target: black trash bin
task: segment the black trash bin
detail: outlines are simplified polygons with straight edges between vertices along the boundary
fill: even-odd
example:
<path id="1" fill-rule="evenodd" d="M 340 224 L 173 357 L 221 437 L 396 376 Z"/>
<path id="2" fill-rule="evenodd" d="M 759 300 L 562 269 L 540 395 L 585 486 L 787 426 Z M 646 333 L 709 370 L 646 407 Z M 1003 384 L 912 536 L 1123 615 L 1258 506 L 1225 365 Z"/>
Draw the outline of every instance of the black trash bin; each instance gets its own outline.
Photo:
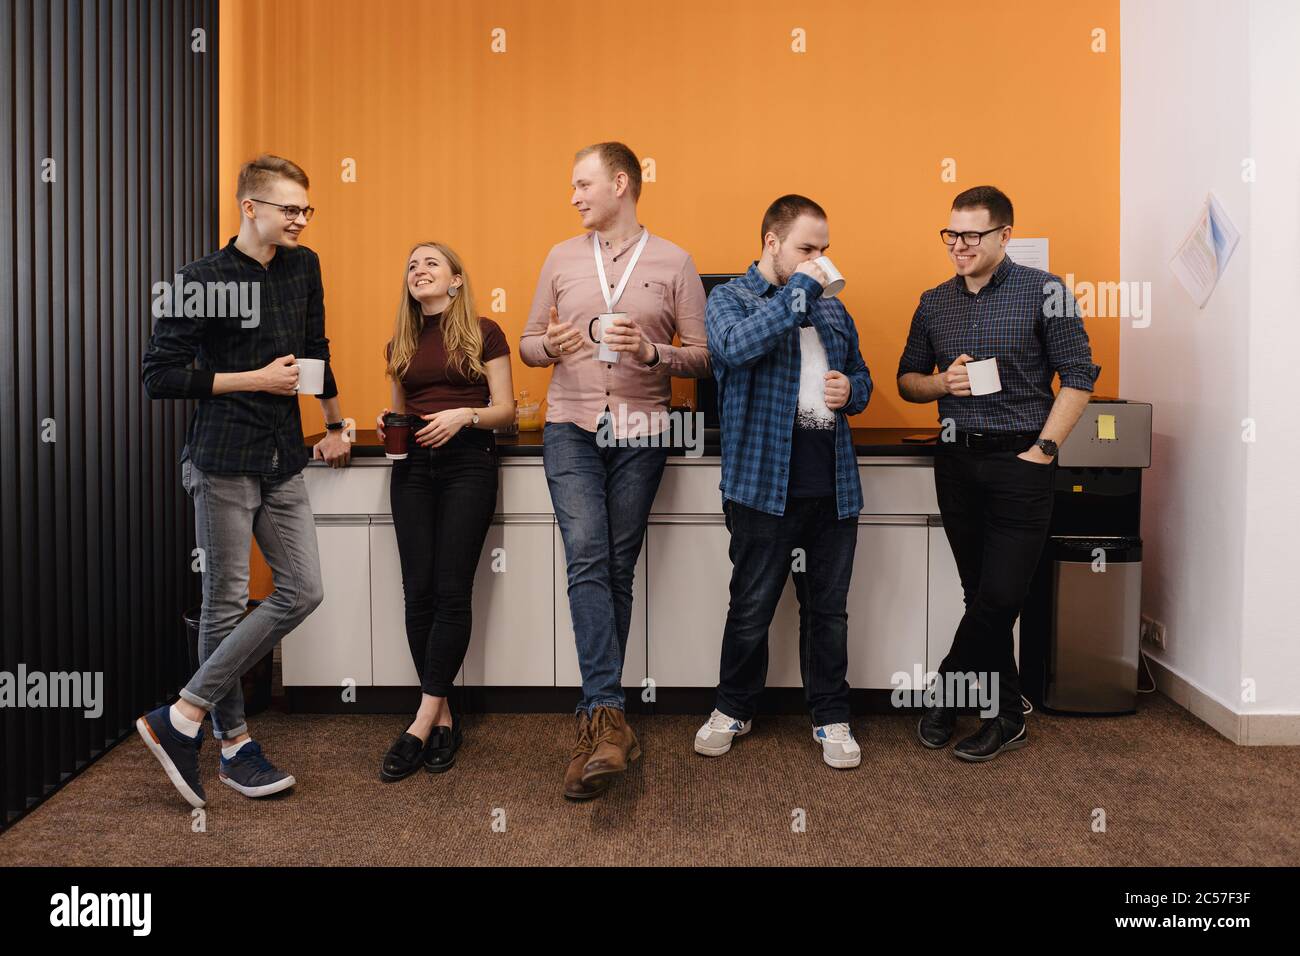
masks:
<path id="1" fill-rule="evenodd" d="M 245 705 L 245 716 L 253 716 L 269 709 L 272 692 L 273 650 L 268 653 L 242 676 L 241 684 Z M 183 615 L 187 633 L 189 657 L 191 673 L 197 671 L 199 665 L 198 652 L 201 607 L 193 607 Z M 248 601 L 244 616 L 251 612 L 261 601 Z"/>

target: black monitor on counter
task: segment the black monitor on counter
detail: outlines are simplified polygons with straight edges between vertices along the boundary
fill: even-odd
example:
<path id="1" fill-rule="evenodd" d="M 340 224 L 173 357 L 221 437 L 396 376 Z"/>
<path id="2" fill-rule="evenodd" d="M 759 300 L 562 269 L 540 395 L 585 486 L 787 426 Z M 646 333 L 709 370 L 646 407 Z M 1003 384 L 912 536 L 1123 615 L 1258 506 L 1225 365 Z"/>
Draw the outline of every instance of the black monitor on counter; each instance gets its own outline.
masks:
<path id="1" fill-rule="evenodd" d="M 720 425 L 716 378 L 710 377 L 696 380 L 696 393 L 695 410 L 703 414 L 706 432 L 719 429 Z M 740 276 L 742 274 L 702 274 L 701 279 L 707 296 L 716 287 Z"/>

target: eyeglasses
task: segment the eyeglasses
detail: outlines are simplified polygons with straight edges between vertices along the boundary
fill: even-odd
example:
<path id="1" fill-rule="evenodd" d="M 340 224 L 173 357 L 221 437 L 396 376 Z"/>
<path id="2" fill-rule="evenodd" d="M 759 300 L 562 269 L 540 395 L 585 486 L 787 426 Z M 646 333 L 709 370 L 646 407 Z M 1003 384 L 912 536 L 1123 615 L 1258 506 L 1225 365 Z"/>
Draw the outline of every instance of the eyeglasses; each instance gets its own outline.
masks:
<path id="1" fill-rule="evenodd" d="M 958 232 L 950 229 L 940 229 L 940 236 L 946 246 L 954 246 L 959 236 L 967 246 L 978 246 L 983 236 L 999 231 L 1007 226 L 999 226 L 981 232 L 977 231 Z"/>
<path id="2" fill-rule="evenodd" d="M 301 207 L 294 205 L 285 205 L 271 202 L 249 197 L 252 201 L 269 205 L 275 206 L 281 209 L 285 217 L 286 221 L 295 221 L 301 214 L 304 218 L 309 223 L 313 216 L 315 211 L 314 207 L 309 206 L 305 207 Z"/>

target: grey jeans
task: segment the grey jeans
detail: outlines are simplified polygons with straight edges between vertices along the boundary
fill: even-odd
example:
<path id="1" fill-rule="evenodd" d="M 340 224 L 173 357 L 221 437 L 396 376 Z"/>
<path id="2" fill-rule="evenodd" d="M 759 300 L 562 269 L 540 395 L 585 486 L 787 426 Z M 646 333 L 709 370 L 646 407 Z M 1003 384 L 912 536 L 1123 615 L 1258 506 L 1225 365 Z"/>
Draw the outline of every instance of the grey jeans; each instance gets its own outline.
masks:
<path id="1" fill-rule="evenodd" d="M 211 712 L 214 738 L 230 739 L 247 732 L 240 677 L 318 607 L 323 596 L 316 530 L 302 473 L 277 481 L 257 476 L 208 474 L 186 461 L 182 465 L 182 485 L 194 501 L 197 545 L 204 560 L 202 613 L 198 643 L 199 668 L 179 695 L 185 700 Z M 250 545 L 254 536 L 273 573 L 274 592 L 247 615 Z"/>

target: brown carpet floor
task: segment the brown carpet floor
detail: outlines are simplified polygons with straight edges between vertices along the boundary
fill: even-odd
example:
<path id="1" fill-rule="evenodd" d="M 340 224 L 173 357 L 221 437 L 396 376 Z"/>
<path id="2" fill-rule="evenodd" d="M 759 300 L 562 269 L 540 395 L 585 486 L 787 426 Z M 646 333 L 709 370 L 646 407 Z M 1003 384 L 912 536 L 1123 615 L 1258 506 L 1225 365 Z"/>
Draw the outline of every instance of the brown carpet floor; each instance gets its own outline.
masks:
<path id="1" fill-rule="evenodd" d="M 826 768 L 802 717 L 765 718 L 722 759 L 701 758 L 690 749 L 697 716 L 632 717 L 646 755 L 603 798 L 576 806 L 560 798 L 560 780 L 571 742 L 571 718 L 560 715 L 498 715 L 466 718 L 466 743 L 452 772 L 383 785 L 376 776 L 380 755 L 405 724 L 398 716 L 263 715 L 252 724 L 269 755 L 299 780 L 291 794 L 262 801 L 246 799 L 217 782 L 215 746 L 204 746 L 204 780 L 209 796 L 205 832 L 192 832 L 190 812 L 139 740 L 127 740 L 0 837 L 0 865 L 346 865 L 695 864 L 1182 865 L 1297 865 L 1300 856 L 1300 748 L 1235 746 L 1162 696 L 1150 695 L 1137 716 L 1104 720 L 1031 716 L 1031 746 L 983 765 L 966 765 L 947 752 L 923 750 L 914 738 L 914 718 L 875 714 L 853 720 L 865 761 L 855 772 Z M 1094 807 L 1105 810 L 1105 833 L 1092 830 Z M 806 831 L 792 831 L 796 809 L 805 811 Z M 497 809 L 504 811 L 505 832 L 491 828 Z M 959 734 L 974 728 L 974 718 L 963 718 Z"/>

